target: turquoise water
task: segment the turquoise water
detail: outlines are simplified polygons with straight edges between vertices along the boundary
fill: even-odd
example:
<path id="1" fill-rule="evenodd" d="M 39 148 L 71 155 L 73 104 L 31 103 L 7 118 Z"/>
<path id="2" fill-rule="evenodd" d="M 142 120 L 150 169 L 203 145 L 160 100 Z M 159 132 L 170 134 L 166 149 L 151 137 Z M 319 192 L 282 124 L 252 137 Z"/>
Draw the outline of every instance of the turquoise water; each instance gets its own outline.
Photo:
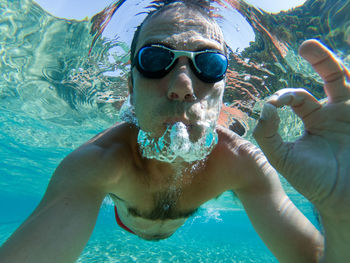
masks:
<path id="1" fill-rule="evenodd" d="M 0 0 L 0 226 L 0 245 L 19 226 L 37 205 L 55 168 L 64 157 L 88 139 L 110 126 L 118 120 L 118 111 L 127 95 L 126 81 L 128 70 L 128 48 L 134 28 L 142 18 L 138 13 L 145 9 L 149 1 L 126 1 L 117 11 L 99 38 L 90 33 L 96 20 L 86 19 L 82 21 L 70 20 L 54 17 L 31 0 Z M 330 46 L 345 63 L 349 63 L 350 28 L 349 23 L 349 1 L 307 1 L 301 9 L 279 14 L 268 14 L 242 4 L 239 13 L 223 0 L 226 7 L 217 12 L 222 16 L 219 21 L 223 28 L 231 51 L 230 69 L 238 74 L 231 73 L 224 99 L 226 107 L 238 109 L 242 115 L 233 115 L 229 120 L 235 120 L 243 123 L 247 129 L 246 137 L 251 140 L 251 130 L 261 107 L 260 101 L 277 90 L 287 86 L 306 87 L 319 98 L 324 98 L 322 86 L 314 72 L 296 54 L 297 47 L 304 39 L 315 37 Z M 115 223 L 112 203 L 106 199 L 101 210 L 95 230 L 79 261 L 80 262 L 277 262 L 253 230 L 239 202 L 229 193 L 224 193 L 219 199 L 208 202 L 169 239 L 155 243 L 142 240 L 120 229 Z M 282 109 L 281 114 L 284 125 L 280 128 L 283 137 L 291 140 L 301 134 L 301 123 L 286 109 Z M 286 191 L 301 210 L 317 225 L 311 205 L 283 180 Z M 119 6 L 112 5 L 110 10 Z M 93 46 L 90 56 L 89 50 Z"/>

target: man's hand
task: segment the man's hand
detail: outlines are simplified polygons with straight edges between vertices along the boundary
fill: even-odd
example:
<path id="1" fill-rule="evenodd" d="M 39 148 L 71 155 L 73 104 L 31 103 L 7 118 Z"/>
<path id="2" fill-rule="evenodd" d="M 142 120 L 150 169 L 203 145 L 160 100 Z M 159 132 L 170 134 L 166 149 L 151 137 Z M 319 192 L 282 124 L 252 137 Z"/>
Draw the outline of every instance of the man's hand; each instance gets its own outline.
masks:
<path id="1" fill-rule="evenodd" d="M 291 184 L 295 188 L 315 205 L 322 215 L 335 221 L 339 220 L 350 222 L 350 86 L 347 82 L 350 78 L 349 72 L 339 60 L 324 46 L 316 40 L 308 40 L 302 44 L 299 51 L 300 55 L 308 61 L 325 82 L 324 89 L 328 97 L 328 102 L 323 105 L 304 89 L 286 89 L 278 91 L 268 102 L 264 107 L 260 120 L 254 132 L 254 136 L 270 162 Z M 286 105 L 290 106 L 293 110 L 303 121 L 305 130 L 304 135 L 294 142 L 284 142 L 278 133 L 278 128 L 280 120 L 277 113 L 276 107 L 281 107 Z"/>

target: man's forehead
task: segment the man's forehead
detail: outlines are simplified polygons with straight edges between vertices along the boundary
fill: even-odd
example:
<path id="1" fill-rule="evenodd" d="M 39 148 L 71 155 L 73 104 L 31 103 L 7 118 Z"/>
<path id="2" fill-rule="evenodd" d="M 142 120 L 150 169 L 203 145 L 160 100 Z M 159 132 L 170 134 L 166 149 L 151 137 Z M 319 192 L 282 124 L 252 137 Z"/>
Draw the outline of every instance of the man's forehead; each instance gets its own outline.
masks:
<path id="1" fill-rule="evenodd" d="M 223 44 L 219 41 L 215 39 L 207 37 L 207 35 L 200 34 L 196 31 L 190 30 L 179 34 L 175 33 L 170 35 L 168 34 L 153 34 L 145 36 L 143 39 L 140 39 L 139 47 L 149 44 L 153 44 L 155 43 L 159 44 L 163 44 L 170 47 L 174 49 L 189 50 L 194 50 L 194 51 L 206 49 L 213 49 L 223 51 Z"/>
<path id="2" fill-rule="evenodd" d="M 149 19 L 143 26 L 140 33 L 138 47 L 139 48 L 144 45 L 150 43 L 163 43 L 174 47 L 172 48 L 191 49 L 211 48 L 220 50 L 224 50 L 224 41 L 222 32 L 219 26 L 214 22 L 205 17 L 197 11 L 185 10 L 177 10 L 169 9 Z"/>

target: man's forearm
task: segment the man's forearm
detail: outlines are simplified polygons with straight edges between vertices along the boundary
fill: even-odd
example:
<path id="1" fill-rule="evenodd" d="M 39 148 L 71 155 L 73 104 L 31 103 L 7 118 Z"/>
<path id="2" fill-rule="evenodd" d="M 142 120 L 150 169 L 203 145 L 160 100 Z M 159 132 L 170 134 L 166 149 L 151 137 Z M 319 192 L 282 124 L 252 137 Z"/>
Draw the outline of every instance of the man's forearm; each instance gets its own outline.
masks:
<path id="1" fill-rule="evenodd" d="M 103 200 L 103 196 L 92 195 L 91 193 L 67 193 L 53 197 L 48 193 L 33 213 L 3 245 L 0 249 L 0 262 L 5 263 L 48 263 L 63 263 L 75 262 L 78 258 L 89 238 L 93 230 L 97 217 L 100 206 Z"/>
<path id="2" fill-rule="evenodd" d="M 324 228 L 325 236 L 325 248 L 324 257 L 321 263 L 341 263 L 348 262 L 350 255 L 350 219 L 346 220 L 342 220 L 333 218 L 330 218 L 326 216 L 322 216 L 321 212 L 322 224 Z"/>
<path id="3" fill-rule="evenodd" d="M 238 193 L 238 195 L 241 199 L 247 213 L 255 229 L 266 245 L 281 263 L 303 263 L 318 262 L 323 253 L 323 237 L 311 223 L 307 219 L 294 205 L 287 197 L 279 202 L 273 203 L 273 198 L 269 198 L 258 194 L 254 196 L 247 197 Z M 260 199 L 261 203 L 259 206 L 254 199 L 251 203 L 249 198 Z M 253 206 L 249 205 L 253 202 Z M 265 198 L 269 200 L 264 201 Z"/>
<path id="4" fill-rule="evenodd" d="M 246 184 L 235 190 L 243 205 L 255 229 L 266 245 L 281 263 L 305 263 L 318 262 L 322 256 L 324 245 L 324 239 L 322 235 L 302 213 L 297 208 L 288 197 L 284 191 L 278 176 L 276 172 L 267 161 L 264 155 L 253 147 L 249 149 L 250 156 L 254 157 L 253 161 L 246 167 L 244 176 Z"/>

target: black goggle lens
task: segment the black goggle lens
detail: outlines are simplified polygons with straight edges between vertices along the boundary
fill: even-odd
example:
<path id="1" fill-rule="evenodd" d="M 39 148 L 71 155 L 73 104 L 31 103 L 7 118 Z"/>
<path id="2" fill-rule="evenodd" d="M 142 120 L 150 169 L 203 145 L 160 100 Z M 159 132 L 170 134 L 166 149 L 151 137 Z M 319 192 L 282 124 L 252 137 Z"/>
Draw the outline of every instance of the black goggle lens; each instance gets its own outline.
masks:
<path id="1" fill-rule="evenodd" d="M 159 46 L 147 46 L 140 49 L 136 57 L 136 62 L 135 64 L 137 68 L 145 77 L 154 78 L 162 78 L 169 72 L 174 64 L 175 50 L 173 51 L 167 48 Z M 228 62 L 226 56 L 216 51 L 208 51 L 204 52 L 198 52 L 194 57 L 194 61 L 191 60 L 191 66 L 197 76 L 202 80 L 208 83 L 212 83 L 217 82 L 223 79 L 227 69 Z"/>
<path id="2" fill-rule="evenodd" d="M 174 56 L 172 52 L 166 49 L 165 49 L 158 47 L 154 47 L 150 46 L 152 47 L 145 47 L 140 50 L 138 55 L 138 59 L 139 65 L 142 69 L 144 71 L 146 71 L 152 73 L 156 73 L 163 70 L 169 65 L 170 65 L 172 61 Z"/>
<path id="3" fill-rule="evenodd" d="M 195 58 L 195 62 L 197 66 L 201 71 L 201 74 L 207 78 L 210 79 L 217 80 L 215 79 L 221 80 L 225 74 L 227 69 L 227 59 L 223 54 L 211 52 L 206 52 L 208 53 L 204 53 L 198 54 Z"/>

